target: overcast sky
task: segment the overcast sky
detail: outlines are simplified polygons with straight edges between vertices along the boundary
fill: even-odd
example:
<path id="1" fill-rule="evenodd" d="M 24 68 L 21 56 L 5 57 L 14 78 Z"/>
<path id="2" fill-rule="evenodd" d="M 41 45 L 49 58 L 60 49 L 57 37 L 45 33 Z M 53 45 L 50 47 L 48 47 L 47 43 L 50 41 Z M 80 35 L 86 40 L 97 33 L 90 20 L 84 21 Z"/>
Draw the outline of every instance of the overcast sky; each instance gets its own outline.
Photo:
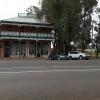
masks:
<path id="1" fill-rule="evenodd" d="M 15 17 L 19 14 L 17 13 L 25 13 L 27 8 L 31 6 L 29 5 L 33 5 L 38 6 L 39 0 L 0 0 L 0 19 L 3 19 Z"/>
<path id="2" fill-rule="evenodd" d="M 15 17 L 19 14 L 17 13 L 25 13 L 27 8 L 31 5 L 33 5 L 38 6 L 39 0 L 0 0 L 0 19 L 3 19 Z"/>

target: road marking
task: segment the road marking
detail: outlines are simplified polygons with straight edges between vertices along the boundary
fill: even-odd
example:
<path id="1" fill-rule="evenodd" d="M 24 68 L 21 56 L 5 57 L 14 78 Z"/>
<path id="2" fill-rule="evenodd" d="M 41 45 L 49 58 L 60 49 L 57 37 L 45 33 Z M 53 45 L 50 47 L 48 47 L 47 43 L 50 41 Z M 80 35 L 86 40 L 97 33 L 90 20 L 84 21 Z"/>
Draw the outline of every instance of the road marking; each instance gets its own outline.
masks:
<path id="1" fill-rule="evenodd" d="M 98 66 L 58 66 L 54 65 L 56 66 L 52 66 L 50 67 L 61 68 L 59 67 L 63 68 L 62 67 L 70 68 L 74 67 L 75 68 L 84 68 L 82 67 L 87 68 L 100 67 Z"/>
<path id="2" fill-rule="evenodd" d="M 46 70 L 32 71 L 19 71 L 11 72 L 13 71 L 5 72 L 0 72 L 0 74 L 18 74 L 31 73 L 41 73 L 54 72 L 82 72 L 95 71 L 100 71 L 100 69 L 80 69 L 76 70 L 70 69 L 68 70 Z"/>
<path id="3" fill-rule="evenodd" d="M 29 69 L 42 68 L 73 68 L 71 67 L 76 68 L 91 68 L 100 67 L 98 66 L 43 66 L 45 67 L 41 66 L 43 67 L 10 67 L 0 68 L 1 69 L 21 69 L 19 68 Z"/>
<path id="4" fill-rule="evenodd" d="M 18 69 L 22 68 L 26 69 L 30 68 L 28 69 L 32 68 L 34 69 L 35 68 L 46 68 L 44 67 L 9 67 L 7 68 L 0 68 L 1 69 Z"/>

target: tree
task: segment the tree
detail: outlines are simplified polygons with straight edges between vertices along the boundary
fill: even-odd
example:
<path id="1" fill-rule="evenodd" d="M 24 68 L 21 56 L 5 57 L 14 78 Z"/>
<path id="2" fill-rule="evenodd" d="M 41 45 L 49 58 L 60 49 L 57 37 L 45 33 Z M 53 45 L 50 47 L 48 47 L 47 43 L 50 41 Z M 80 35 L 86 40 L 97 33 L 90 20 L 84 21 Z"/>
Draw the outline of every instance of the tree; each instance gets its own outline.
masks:
<path id="1" fill-rule="evenodd" d="M 98 5 L 97 4 L 97 1 L 95 0 L 81 0 L 81 10 L 82 8 L 81 13 L 81 26 L 80 39 L 80 44 L 82 49 L 85 49 L 87 45 L 91 42 L 91 36 L 90 33 L 92 32 L 90 32 L 92 28 L 92 23 L 91 25 L 92 20 L 91 15 L 93 11 L 94 6 Z"/>
<path id="2" fill-rule="evenodd" d="M 91 23 L 91 14 L 93 10 L 93 7 L 96 6 L 97 2 L 97 0 L 42 0 L 42 2 L 41 9 L 37 10 L 36 9 L 36 13 L 38 11 L 40 15 L 44 16 L 45 15 L 47 19 L 47 21 L 53 24 L 55 29 L 56 36 L 56 40 L 57 50 L 60 51 L 70 51 L 71 49 L 71 41 L 72 41 L 76 44 L 81 44 L 80 48 L 84 49 L 90 41 L 90 37 Z M 38 16 L 38 13 L 37 14 Z"/>
<path id="3" fill-rule="evenodd" d="M 33 6 L 31 6 L 27 8 L 26 11 L 26 12 L 31 14 L 35 14 L 37 18 L 41 19 L 42 15 L 42 13 L 39 7 Z"/>
<path id="4" fill-rule="evenodd" d="M 98 54 L 100 50 L 100 22 L 99 23 L 95 21 L 95 24 L 98 25 L 94 27 L 94 29 L 97 33 L 97 35 L 95 37 L 95 42 L 96 46 L 95 44 L 96 50 L 96 58 L 98 58 Z M 100 21 L 100 17 L 99 12 L 100 14 L 100 8 L 98 7 L 97 6 L 95 13 L 96 12 L 97 17 L 98 16 L 99 21 Z"/>
<path id="5" fill-rule="evenodd" d="M 52 23 L 53 23 L 53 24 L 55 28 L 55 32 L 56 30 L 57 36 L 56 34 L 57 38 L 56 42 L 58 49 L 56 50 L 61 51 L 65 51 L 69 50 L 67 51 L 71 50 L 71 47 L 70 42 L 72 41 L 76 41 L 76 39 L 74 39 L 78 36 L 77 34 L 79 33 L 79 25 L 80 27 L 79 23 L 80 25 L 79 16 L 80 11 L 81 13 L 80 6 L 80 0 L 75 0 L 77 1 L 73 0 L 43 0 L 42 5 L 42 10 L 44 14 L 48 16 L 48 20 Z M 76 35 L 74 35 L 75 33 Z M 72 36 L 73 34 L 73 38 Z"/>

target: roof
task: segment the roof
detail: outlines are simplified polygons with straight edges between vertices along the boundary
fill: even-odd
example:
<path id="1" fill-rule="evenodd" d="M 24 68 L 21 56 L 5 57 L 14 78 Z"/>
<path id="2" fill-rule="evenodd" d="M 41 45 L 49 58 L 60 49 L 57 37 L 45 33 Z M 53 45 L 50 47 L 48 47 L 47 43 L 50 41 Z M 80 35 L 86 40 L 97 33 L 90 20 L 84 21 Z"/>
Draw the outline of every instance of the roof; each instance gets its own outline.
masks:
<path id="1" fill-rule="evenodd" d="M 10 18 L 2 20 L 1 21 L 1 22 L 12 23 L 20 23 L 33 24 L 42 24 L 45 25 L 43 24 L 48 25 L 51 23 L 46 22 L 36 18 L 37 17 L 31 16 L 17 16 L 19 17 Z"/>

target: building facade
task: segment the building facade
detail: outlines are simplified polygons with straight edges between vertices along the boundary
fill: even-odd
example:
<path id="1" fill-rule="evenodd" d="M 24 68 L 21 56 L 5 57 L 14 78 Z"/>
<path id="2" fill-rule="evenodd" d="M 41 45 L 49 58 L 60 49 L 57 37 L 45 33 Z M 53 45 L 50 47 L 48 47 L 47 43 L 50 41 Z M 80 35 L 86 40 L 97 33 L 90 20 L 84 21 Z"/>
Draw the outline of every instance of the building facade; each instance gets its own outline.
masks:
<path id="1" fill-rule="evenodd" d="M 51 52 L 51 42 L 54 41 L 54 34 L 52 33 L 53 27 L 50 23 L 45 22 L 38 19 L 33 15 L 29 14 L 18 14 L 18 17 L 12 18 L 7 19 L 3 20 L 0 21 L 0 58 L 8 57 L 11 58 L 26 58 L 43 57 L 48 57 L 48 56 Z"/>

